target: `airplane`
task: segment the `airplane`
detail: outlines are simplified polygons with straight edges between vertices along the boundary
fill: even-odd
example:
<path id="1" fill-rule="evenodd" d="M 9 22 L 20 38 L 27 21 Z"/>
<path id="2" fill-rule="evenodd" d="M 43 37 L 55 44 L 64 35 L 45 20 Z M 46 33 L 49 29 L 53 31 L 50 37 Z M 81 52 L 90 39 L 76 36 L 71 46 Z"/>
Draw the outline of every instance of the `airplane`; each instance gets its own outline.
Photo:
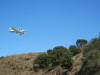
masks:
<path id="1" fill-rule="evenodd" d="M 26 31 L 23 29 L 17 29 L 13 27 L 10 27 L 9 30 L 9 32 L 13 32 L 21 34 L 20 35 L 25 33 Z"/>

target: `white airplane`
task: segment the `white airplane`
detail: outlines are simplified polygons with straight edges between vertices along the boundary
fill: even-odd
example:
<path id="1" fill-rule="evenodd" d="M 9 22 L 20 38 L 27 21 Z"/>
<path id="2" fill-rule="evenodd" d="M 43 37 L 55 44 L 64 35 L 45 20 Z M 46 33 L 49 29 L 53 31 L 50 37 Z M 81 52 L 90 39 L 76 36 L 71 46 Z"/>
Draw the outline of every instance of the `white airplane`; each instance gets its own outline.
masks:
<path id="1" fill-rule="evenodd" d="M 18 29 L 11 27 L 9 28 L 9 32 L 13 32 L 21 34 L 24 34 L 26 31 L 23 29 Z"/>

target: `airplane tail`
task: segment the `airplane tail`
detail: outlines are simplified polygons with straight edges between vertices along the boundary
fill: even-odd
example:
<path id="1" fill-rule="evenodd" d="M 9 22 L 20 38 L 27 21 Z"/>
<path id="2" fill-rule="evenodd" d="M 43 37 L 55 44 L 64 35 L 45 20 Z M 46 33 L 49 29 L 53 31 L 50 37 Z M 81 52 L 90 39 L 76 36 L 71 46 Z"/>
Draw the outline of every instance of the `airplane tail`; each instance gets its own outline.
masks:
<path id="1" fill-rule="evenodd" d="M 9 32 L 13 32 L 14 30 L 13 31 L 12 27 L 9 27 Z"/>

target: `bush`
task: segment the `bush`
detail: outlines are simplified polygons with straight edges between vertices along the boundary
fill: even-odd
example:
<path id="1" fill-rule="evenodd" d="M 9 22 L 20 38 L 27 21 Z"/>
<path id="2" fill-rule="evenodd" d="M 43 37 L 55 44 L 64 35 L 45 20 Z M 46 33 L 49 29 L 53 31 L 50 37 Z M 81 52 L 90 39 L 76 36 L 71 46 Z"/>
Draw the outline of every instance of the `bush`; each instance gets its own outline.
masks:
<path id="1" fill-rule="evenodd" d="M 53 49 L 53 60 L 52 61 L 53 61 L 53 66 L 56 66 L 56 65 L 62 65 L 64 67 L 65 66 L 65 67 L 69 65 L 72 66 L 70 63 L 72 63 L 72 59 L 71 59 L 72 56 L 71 56 L 71 53 L 67 50 L 68 49 L 62 46 L 58 46 Z M 66 65 L 66 66 L 65 65 Z"/>
<path id="2" fill-rule="evenodd" d="M 64 57 L 62 59 L 61 66 L 64 68 L 71 69 L 73 64 L 73 61 L 71 57 L 73 57 L 69 54 L 71 53 L 65 53 Z"/>
<path id="3" fill-rule="evenodd" d="M 80 53 L 81 52 L 80 48 L 76 48 L 76 46 L 72 45 L 72 47 L 71 45 L 69 49 L 73 56 L 75 56 L 75 55 Z"/>
<path id="4" fill-rule="evenodd" d="M 48 49 L 47 54 L 43 54 L 39 55 L 35 61 L 36 62 L 34 63 L 39 65 L 39 68 L 46 68 L 50 67 L 54 66 L 52 67 L 59 65 L 61 65 L 63 67 L 70 68 L 72 65 L 72 57 L 71 53 L 67 50 L 68 49 L 62 46 L 58 46 L 54 48 L 52 49 L 54 50 L 49 50 Z"/>
<path id="5" fill-rule="evenodd" d="M 38 67 L 41 68 L 47 68 L 51 62 L 51 59 L 49 55 L 47 54 L 43 54 L 39 55 L 35 61 L 35 64 L 38 64 Z"/>
<path id="6" fill-rule="evenodd" d="M 52 55 L 53 54 L 53 50 L 49 49 L 50 50 L 47 50 L 48 55 Z"/>

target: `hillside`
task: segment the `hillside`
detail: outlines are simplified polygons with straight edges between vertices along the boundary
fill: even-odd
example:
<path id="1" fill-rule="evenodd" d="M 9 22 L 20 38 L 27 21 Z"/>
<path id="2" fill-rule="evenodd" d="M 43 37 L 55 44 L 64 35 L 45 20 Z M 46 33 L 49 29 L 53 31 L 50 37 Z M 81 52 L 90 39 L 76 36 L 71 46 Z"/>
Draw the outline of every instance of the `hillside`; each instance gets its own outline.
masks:
<path id="1" fill-rule="evenodd" d="M 69 75 L 75 75 L 75 73 L 79 71 L 81 69 L 83 62 L 83 54 L 81 53 L 79 54 L 77 54 L 77 55 L 73 57 L 74 61 L 73 67 Z"/>
<path id="2" fill-rule="evenodd" d="M 36 57 L 40 54 L 42 53 L 27 53 L 29 54 L 16 55 L 8 56 L 0 59 L 0 75 L 41 75 L 39 72 L 39 74 L 34 72 L 33 69 L 33 62 Z"/>
<path id="3" fill-rule="evenodd" d="M 68 72 L 68 71 L 63 69 L 59 66 L 56 67 L 50 71 L 46 72 L 46 73 L 41 71 L 37 72 L 36 73 L 33 69 L 33 62 L 37 56 L 41 54 L 42 53 L 26 53 L 28 54 L 14 55 L 5 57 L 0 59 L 0 75 L 56 75 L 56 72 L 60 70 L 61 72 L 62 70 L 61 74 L 62 73 L 66 72 L 67 75 L 67 72 L 70 73 L 69 75 L 74 75 L 75 72 L 79 71 L 81 64 L 81 61 L 80 61 L 82 57 L 82 55 L 80 54 L 72 58 L 75 60 L 76 60 L 76 61 L 73 68 L 71 72 Z M 79 63 L 80 65 L 78 65 Z M 75 67 L 76 66 L 78 67 Z"/>
<path id="4" fill-rule="evenodd" d="M 70 47 L 72 48 L 68 50 L 64 47 L 60 46 L 53 48 L 53 50 L 48 50 L 47 53 L 31 53 L 16 55 L 9 56 L 5 57 L 1 57 L 0 60 L 0 75 L 100 75 L 100 39 L 98 38 L 96 38 L 92 40 L 88 44 L 81 48 L 81 52 L 73 56 L 71 55 L 71 57 L 69 52 L 70 50 L 73 51 L 79 50 L 73 46 Z M 52 65 L 52 62 L 56 61 L 57 61 L 56 63 L 60 61 L 63 60 L 61 61 L 65 60 L 64 61 L 63 63 L 68 64 L 66 67 L 66 65 L 62 66 L 62 62 L 61 64 L 54 65 L 56 64 Z M 38 55 L 38 58 L 39 64 L 37 64 L 35 59 L 37 58 Z M 46 60 L 50 60 L 50 62 L 48 66 L 48 61 Z M 52 61 L 51 61 L 50 54 L 52 57 Z M 68 57 L 64 57 L 64 55 L 66 56 Z M 36 67 L 38 66 L 40 65 L 40 67 Z M 71 65 L 72 66 L 70 67 L 69 65 Z M 70 61 L 70 56 L 71 58 L 71 59 Z M 72 60 L 73 60 L 73 62 L 71 61 Z M 72 63 L 72 65 L 70 64 L 71 63 Z M 41 66 L 42 64 L 42 68 Z M 46 68 L 43 68 L 44 67 Z"/>

